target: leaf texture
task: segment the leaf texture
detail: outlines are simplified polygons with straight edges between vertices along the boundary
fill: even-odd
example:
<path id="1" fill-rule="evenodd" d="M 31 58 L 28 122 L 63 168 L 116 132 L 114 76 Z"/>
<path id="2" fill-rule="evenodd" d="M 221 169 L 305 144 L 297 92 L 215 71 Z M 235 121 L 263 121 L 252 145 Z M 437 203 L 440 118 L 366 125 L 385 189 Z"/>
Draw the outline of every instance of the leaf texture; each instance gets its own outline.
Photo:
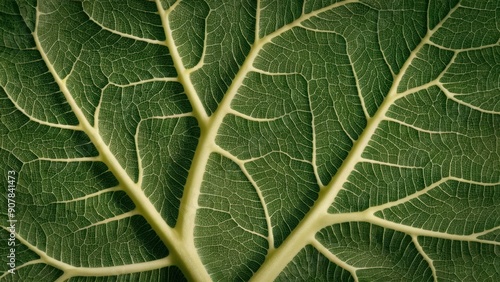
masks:
<path id="1" fill-rule="evenodd" d="M 500 280 L 500 30 L 498 1 L 438 0 L 399 1 L 365 0 L 238 1 L 138 0 L 117 1 L 5 0 L 0 5 L 0 153 L 6 191 L 1 198 L 1 257 L 15 253 L 15 268 L 3 263 L 0 281 L 494 281 Z M 15 199 L 15 213 L 7 210 Z M 14 233 L 8 219 L 16 219 Z M 6 244 L 15 235 L 15 246 Z"/>

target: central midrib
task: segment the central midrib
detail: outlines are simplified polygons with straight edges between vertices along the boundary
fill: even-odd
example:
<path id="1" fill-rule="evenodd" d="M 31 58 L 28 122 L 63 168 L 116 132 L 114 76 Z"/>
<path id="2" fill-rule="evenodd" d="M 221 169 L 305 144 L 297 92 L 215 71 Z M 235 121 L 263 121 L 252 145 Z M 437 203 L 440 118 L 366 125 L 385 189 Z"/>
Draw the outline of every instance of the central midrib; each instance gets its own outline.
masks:
<path id="1" fill-rule="evenodd" d="M 297 226 L 285 240 L 280 247 L 267 256 L 265 261 L 250 281 L 274 280 L 299 251 L 307 245 L 313 243 L 315 234 L 324 227 L 323 216 L 328 214 L 328 210 L 340 190 L 343 186 L 352 171 L 361 158 L 361 156 L 379 125 L 383 121 L 386 114 L 392 104 L 399 98 L 397 90 L 402 79 L 417 54 L 430 39 L 433 33 L 441 26 L 437 25 L 434 29 L 428 31 L 411 53 L 395 77 L 388 93 L 374 116 L 368 119 L 366 127 L 353 146 L 347 157 L 329 183 L 320 192 L 318 198 L 315 203 Z M 351 219 L 347 217 L 339 217 L 338 223 L 352 221 Z M 370 214 L 366 214 L 368 222 Z M 450 12 L 457 8 L 458 4 Z"/>

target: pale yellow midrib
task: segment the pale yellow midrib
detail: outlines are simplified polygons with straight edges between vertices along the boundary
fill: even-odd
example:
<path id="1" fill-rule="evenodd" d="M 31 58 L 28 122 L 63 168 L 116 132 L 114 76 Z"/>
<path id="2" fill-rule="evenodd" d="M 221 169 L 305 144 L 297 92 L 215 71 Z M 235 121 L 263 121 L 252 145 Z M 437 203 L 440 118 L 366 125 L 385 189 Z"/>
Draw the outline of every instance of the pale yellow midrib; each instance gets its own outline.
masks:
<path id="1" fill-rule="evenodd" d="M 212 281 L 201 260 L 196 249 L 193 236 L 194 232 L 194 224 L 200 187 L 203 174 L 198 175 L 200 171 L 204 172 L 210 153 L 210 148 L 203 147 L 202 145 L 210 142 L 205 141 L 206 137 L 206 131 L 209 120 L 203 105 L 195 90 L 188 71 L 184 66 L 180 55 L 174 41 L 168 17 L 171 11 L 177 6 L 179 2 L 174 3 L 169 9 L 164 10 L 159 0 L 156 0 L 157 9 L 161 20 L 165 35 L 165 43 L 168 48 L 175 68 L 177 72 L 179 82 L 183 85 L 184 90 L 193 110 L 193 114 L 197 121 L 200 128 L 200 135 L 195 153 L 189 170 L 179 208 L 179 216 L 173 231 L 173 235 L 175 235 L 175 246 L 166 244 L 167 248 L 171 251 L 175 252 L 175 263 L 181 270 L 189 281 Z"/>
<path id="2" fill-rule="evenodd" d="M 259 52 L 263 45 L 270 41 L 270 37 L 255 42 L 250 51 L 245 61 L 236 75 L 219 105 L 217 109 L 212 116 L 208 117 L 193 85 L 190 78 L 191 71 L 185 69 L 180 56 L 178 52 L 174 41 L 168 19 L 168 15 L 172 8 L 166 11 L 162 9 L 161 4 L 157 0 L 157 5 L 165 32 L 166 38 L 166 43 L 169 48 L 174 65 L 178 73 L 178 78 L 184 87 L 186 93 L 193 108 L 193 112 L 199 123 L 200 129 L 200 136 L 198 144 L 189 172 L 179 209 L 179 216 L 175 230 L 178 234 L 185 251 L 190 254 L 192 262 L 190 264 L 182 262 L 180 267 L 187 276 L 194 281 L 210 281 L 211 279 L 200 259 L 194 244 L 194 236 L 196 212 L 198 208 L 198 199 L 200 195 L 203 178 L 210 155 L 218 149 L 215 143 L 215 138 L 225 116 L 231 111 L 230 104 L 244 80 L 248 72 L 252 70 L 252 65 Z"/>
<path id="3" fill-rule="evenodd" d="M 98 151 L 100 160 L 106 164 L 108 168 L 113 174 L 119 182 L 120 186 L 124 190 L 134 203 L 138 211 L 147 221 L 158 236 L 171 252 L 174 258 L 179 256 L 176 251 L 178 248 L 175 243 L 178 237 L 172 228 L 166 222 L 158 212 L 139 186 L 131 179 L 115 157 L 99 134 L 98 130 L 91 125 L 86 118 L 83 112 L 75 101 L 66 85 L 67 78 L 60 78 L 47 56 L 39 40 L 37 32 L 40 13 L 37 8 L 35 28 L 33 34 L 33 38 L 42 58 L 67 101 L 79 122 L 79 125 L 87 135 Z M 64 271 L 69 269 L 60 269 Z"/>
<path id="4" fill-rule="evenodd" d="M 324 227 L 323 216 L 328 215 L 328 210 L 331 205 L 357 163 L 361 160 L 361 156 L 379 125 L 383 121 L 386 114 L 391 105 L 399 98 L 397 90 L 402 79 L 417 54 L 430 38 L 440 25 L 437 25 L 434 29 L 429 31 L 411 53 L 394 79 L 393 83 L 386 97 L 373 117 L 368 120 L 365 130 L 363 132 L 355 142 L 351 150 L 341 166 L 328 185 L 320 191 L 318 198 L 312 208 L 282 244 L 281 246 L 269 254 L 259 270 L 254 275 L 251 280 L 256 282 L 265 280 L 270 281 L 274 280 L 303 247 L 313 242 L 315 234 Z M 343 221 L 353 221 L 347 217 Z M 450 13 L 456 9 L 456 6 Z"/>

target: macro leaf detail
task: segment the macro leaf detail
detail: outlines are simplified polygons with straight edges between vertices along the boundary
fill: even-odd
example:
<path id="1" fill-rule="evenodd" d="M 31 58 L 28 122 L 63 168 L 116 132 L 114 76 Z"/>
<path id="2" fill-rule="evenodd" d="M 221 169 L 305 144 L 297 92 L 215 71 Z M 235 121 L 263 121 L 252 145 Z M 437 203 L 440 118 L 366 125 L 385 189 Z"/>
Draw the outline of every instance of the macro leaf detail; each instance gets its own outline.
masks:
<path id="1" fill-rule="evenodd" d="M 500 281 L 500 26 L 498 1 L 438 0 L 397 1 L 375 0 L 261 0 L 255 1 L 127 0 L 83 1 L 42 0 L 4 0 L 0 5 L 0 154 L 6 189 L 1 204 L 1 254 L 5 261 L 0 277 L 2 281 L 483 281 Z"/>

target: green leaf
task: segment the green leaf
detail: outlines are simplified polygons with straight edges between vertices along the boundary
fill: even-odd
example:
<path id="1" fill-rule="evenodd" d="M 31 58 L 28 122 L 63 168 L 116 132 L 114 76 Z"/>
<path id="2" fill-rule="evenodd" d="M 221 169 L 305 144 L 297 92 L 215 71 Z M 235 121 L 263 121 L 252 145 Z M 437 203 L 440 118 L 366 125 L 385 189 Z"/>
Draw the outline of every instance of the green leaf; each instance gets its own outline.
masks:
<path id="1" fill-rule="evenodd" d="M 47 0 L 5 0 L 0 3 L 0 153 L 4 192 L 0 200 L 1 281 L 496 281 L 500 280 L 500 19 L 500 2 L 493 0 L 419 0 L 415 1 L 383 0 L 222 1 L 160 0 L 152 1 L 130 0 L 79 1 Z"/>

